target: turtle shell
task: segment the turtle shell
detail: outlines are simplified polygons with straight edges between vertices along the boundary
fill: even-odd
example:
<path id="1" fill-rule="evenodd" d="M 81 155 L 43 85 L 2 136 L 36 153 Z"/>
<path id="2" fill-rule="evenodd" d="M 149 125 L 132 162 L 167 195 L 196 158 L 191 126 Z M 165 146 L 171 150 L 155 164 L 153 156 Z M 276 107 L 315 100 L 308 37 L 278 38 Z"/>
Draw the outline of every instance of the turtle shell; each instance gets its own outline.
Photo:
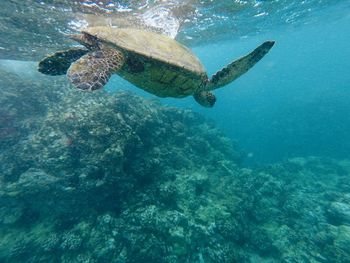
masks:
<path id="1" fill-rule="evenodd" d="M 100 43 L 116 48 L 122 51 L 126 58 L 126 62 L 122 68 L 117 74 L 132 83 L 146 91 L 161 97 L 175 97 L 179 98 L 194 94 L 208 79 L 204 67 L 196 56 L 187 48 L 176 41 L 164 35 L 137 29 L 125 29 L 106 27 L 90 27 L 81 31 L 84 33 L 96 37 Z"/>
<path id="2" fill-rule="evenodd" d="M 108 27 L 99 26 L 101 27 L 90 27 L 83 30 L 81 32 L 97 37 L 100 41 L 107 42 L 130 52 L 134 52 L 147 57 L 183 68 L 198 74 L 202 74 L 205 73 L 205 69 L 197 57 L 186 47 L 167 36 L 143 30 L 129 28 L 125 29 Z"/>

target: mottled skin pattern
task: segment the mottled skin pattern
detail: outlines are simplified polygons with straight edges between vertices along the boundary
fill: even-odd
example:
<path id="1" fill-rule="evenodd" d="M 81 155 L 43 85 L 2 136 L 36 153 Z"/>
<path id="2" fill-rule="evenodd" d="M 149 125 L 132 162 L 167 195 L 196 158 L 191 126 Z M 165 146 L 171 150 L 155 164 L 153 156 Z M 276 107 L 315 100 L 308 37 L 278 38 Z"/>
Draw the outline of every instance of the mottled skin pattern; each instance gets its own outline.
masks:
<path id="1" fill-rule="evenodd" d="M 233 62 L 215 74 L 209 79 L 201 63 L 190 50 L 173 40 L 164 36 L 144 31 L 132 29 L 116 29 L 105 27 L 97 27 L 84 30 L 82 34 L 72 35 L 71 38 L 84 45 L 90 52 L 80 57 L 77 52 L 66 51 L 66 60 L 65 67 L 75 59 L 78 60 L 70 66 L 67 74 L 70 81 L 78 88 L 85 91 L 91 91 L 102 88 L 108 81 L 112 74 L 117 74 L 144 90 L 160 97 L 171 97 L 180 98 L 192 95 L 199 104 L 205 107 L 212 107 L 217 102 L 212 90 L 225 86 L 246 72 L 268 53 L 275 41 L 268 41 L 262 44 L 249 54 Z M 55 70 L 56 64 L 44 63 L 46 61 L 55 59 L 55 55 L 51 55 L 39 63 L 39 71 L 45 74 L 56 71 L 62 72 L 65 70 Z"/>
<path id="2" fill-rule="evenodd" d="M 251 68 L 267 54 L 274 44 L 274 41 L 266 41 L 250 53 L 247 55 L 231 63 L 224 68 L 213 75 L 209 84 L 207 88 L 210 90 L 213 90 L 224 86 L 230 83 L 245 73 Z"/>
<path id="3" fill-rule="evenodd" d="M 86 91 L 93 91 L 104 87 L 113 73 L 119 70 L 124 63 L 124 57 L 122 53 L 117 50 L 106 47 L 105 48 L 91 52 L 85 55 L 75 62 L 69 69 L 67 73 L 68 79 L 79 89 Z"/>

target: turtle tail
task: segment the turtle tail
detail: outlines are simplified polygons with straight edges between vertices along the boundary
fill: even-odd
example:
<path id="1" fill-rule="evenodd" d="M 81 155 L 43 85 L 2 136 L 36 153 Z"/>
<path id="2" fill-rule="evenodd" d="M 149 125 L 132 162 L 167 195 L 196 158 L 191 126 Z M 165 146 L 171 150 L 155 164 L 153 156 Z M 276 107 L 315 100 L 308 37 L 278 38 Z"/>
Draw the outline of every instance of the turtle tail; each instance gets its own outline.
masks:
<path id="1" fill-rule="evenodd" d="M 196 102 L 200 104 L 201 106 L 209 108 L 213 107 L 216 101 L 216 98 L 214 94 L 208 91 L 200 91 L 196 93 L 193 96 Z"/>

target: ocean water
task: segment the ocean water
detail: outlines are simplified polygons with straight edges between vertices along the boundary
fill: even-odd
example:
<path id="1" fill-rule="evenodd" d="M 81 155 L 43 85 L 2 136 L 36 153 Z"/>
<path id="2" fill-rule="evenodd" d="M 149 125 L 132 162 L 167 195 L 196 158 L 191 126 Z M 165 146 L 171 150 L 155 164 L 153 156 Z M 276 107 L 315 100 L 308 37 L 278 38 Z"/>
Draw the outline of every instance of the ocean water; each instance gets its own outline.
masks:
<path id="1" fill-rule="evenodd" d="M 190 263 L 227 262 L 350 262 L 350 30 L 350 4 L 349 0 L 259 1 L 198 1 L 194 0 L 142 1 L 31 1 L 4 0 L 0 13 L 0 114 L 0 262 L 103 262 L 186 262 Z M 191 97 L 181 99 L 159 98 L 140 89 L 115 74 L 103 90 L 85 93 L 73 88 L 65 76 L 46 76 L 38 72 L 38 62 L 48 54 L 78 45 L 65 36 L 85 27 L 99 25 L 138 28 L 164 34 L 189 47 L 202 62 L 210 76 L 234 60 L 248 53 L 266 40 L 276 40 L 275 45 L 265 57 L 239 79 L 215 91 L 217 100 L 214 108 L 203 108 Z"/>

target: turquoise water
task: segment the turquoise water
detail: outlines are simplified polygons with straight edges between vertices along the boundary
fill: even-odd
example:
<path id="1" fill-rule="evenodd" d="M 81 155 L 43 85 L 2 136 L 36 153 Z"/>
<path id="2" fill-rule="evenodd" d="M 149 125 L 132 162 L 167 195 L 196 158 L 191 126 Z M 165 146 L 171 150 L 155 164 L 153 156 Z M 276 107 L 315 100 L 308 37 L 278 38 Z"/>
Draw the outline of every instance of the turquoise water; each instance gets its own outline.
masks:
<path id="1" fill-rule="evenodd" d="M 246 262 L 287 263 L 298 262 L 343 263 L 350 262 L 350 91 L 350 2 L 318 0 L 294 1 L 147 1 L 12 1 L 4 0 L 0 15 L 0 79 L 0 262 L 129 263 L 187 263 Z M 66 76 L 45 76 L 37 71 L 38 61 L 47 54 L 77 45 L 64 36 L 88 25 L 100 25 L 139 28 L 165 34 L 188 46 L 200 59 L 210 76 L 232 61 L 248 53 L 266 40 L 275 40 L 276 44 L 267 55 L 248 72 L 230 84 L 215 91 L 217 102 L 213 108 L 203 108 L 191 97 L 182 99 L 160 98 L 145 92 L 115 74 L 103 90 L 89 93 L 80 92 L 69 83 Z"/>
<path id="2" fill-rule="evenodd" d="M 208 114 L 213 118 L 217 118 L 221 124 L 230 136 L 240 141 L 248 151 L 253 153 L 259 161 L 274 161 L 289 157 L 305 155 L 326 156 L 337 158 L 347 158 L 350 148 L 347 137 L 350 124 L 348 99 L 350 94 L 348 87 L 350 82 L 349 65 L 350 50 L 348 45 L 349 41 L 349 35 L 347 29 L 350 25 L 349 16 L 325 24 L 321 23 L 305 26 L 297 29 L 279 30 L 267 35 L 248 41 L 247 45 L 265 38 L 275 38 L 277 42 L 276 46 L 270 55 L 248 75 L 244 76 L 230 86 L 232 90 L 226 89 L 218 91 L 222 98 L 223 102 L 218 104 L 218 108 Z M 230 44 L 226 43 L 221 50 L 230 50 Z M 223 51 L 222 57 L 227 56 Z"/>
<path id="3" fill-rule="evenodd" d="M 254 157 L 254 161 L 272 162 L 292 157 L 308 155 L 338 158 L 346 158 L 350 150 L 348 135 L 350 124 L 348 113 L 349 109 L 347 101 L 349 94 L 348 86 L 350 82 L 349 65 L 350 54 L 348 29 L 350 25 L 349 14 L 342 4 L 338 8 L 322 11 L 316 15 L 318 22 L 306 23 L 302 26 L 286 26 L 274 25 L 265 30 L 270 32 L 239 39 L 233 35 L 231 40 L 217 41 L 213 37 L 213 43 L 193 47 L 193 51 L 198 55 L 208 71 L 210 76 L 230 62 L 254 49 L 258 44 L 268 39 L 274 39 L 277 43 L 273 50 L 248 73 L 226 87 L 216 91 L 218 101 L 214 108 L 208 110 L 196 105 L 192 98 L 180 101 L 172 99 L 162 101 L 171 105 L 193 108 L 212 119 L 233 139 L 238 141 L 241 146 Z M 116 84 L 136 91 L 133 86 L 116 77 L 109 86 L 113 89 Z M 140 91 L 143 96 L 149 95 Z"/>

